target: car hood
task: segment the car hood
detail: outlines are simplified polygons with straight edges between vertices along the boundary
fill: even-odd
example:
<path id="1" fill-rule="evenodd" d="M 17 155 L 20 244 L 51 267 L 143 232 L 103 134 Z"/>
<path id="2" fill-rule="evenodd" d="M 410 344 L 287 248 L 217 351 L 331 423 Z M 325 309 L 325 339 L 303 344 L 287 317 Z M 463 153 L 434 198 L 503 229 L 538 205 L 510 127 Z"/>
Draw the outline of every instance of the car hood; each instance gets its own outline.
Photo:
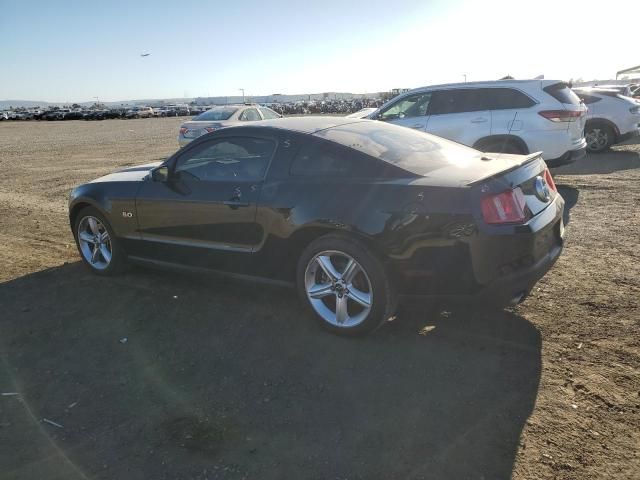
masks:
<path id="1" fill-rule="evenodd" d="M 148 175 L 149 171 L 163 163 L 161 162 L 154 162 L 120 170 L 93 180 L 89 183 L 106 182 L 130 182 L 141 181 Z"/>

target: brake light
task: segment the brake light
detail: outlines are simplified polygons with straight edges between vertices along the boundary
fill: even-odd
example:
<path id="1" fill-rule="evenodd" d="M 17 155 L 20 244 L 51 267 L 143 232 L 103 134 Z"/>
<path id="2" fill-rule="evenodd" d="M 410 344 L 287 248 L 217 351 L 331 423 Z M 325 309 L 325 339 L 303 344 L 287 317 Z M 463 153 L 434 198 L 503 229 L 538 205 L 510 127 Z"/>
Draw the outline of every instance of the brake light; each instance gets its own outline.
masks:
<path id="1" fill-rule="evenodd" d="M 549 169 L 547 168 L 544 173 L 544 178 L 546 182 L 550 189 L 556 192 L 558 191 Z"/>
<path id="2" fill-rule="evenodd" d="M 481 210 L 484 221 L 488 224 L 502 224 L 523 223 L 527 218 L 525 199 L 521 189 L 519 188 L 484 197 L 481 201 Z"/>
<path id="3" fill-rule="evenodd" d="M 584 111 L 558 110 L 547 110 L 538 112 L 541 116 L 553 122 L 571 122 L 575 121 L 583 115 Z"/>
<path id="4" fill-rule="evenodd" d="M 179 131 L 179 132 L 181 135 L 185 135 L 188 130 L 186 127 L 181 127 Z"/>

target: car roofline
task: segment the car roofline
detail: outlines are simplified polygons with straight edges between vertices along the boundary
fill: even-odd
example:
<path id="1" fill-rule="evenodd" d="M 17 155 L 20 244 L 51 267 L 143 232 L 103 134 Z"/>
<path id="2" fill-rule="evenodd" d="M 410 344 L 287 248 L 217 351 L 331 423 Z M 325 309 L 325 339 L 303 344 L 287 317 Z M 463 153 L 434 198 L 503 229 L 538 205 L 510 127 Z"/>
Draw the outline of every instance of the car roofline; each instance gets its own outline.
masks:
<path id="1" fill-rule="evenodd" d="M 411 93 L 417 93 L 423 91 L 439 88 L 444 89 L 449 89 L 469 87 L 477 88 L 484 87 L 491 87 L 512 86 L 525 85 L 539 83 L 542 85 L 546 86 L 558 83 L 568 83 L 562 80 L 550 79 L 522 79 L 520 80 L 502 80 L 480 81 L 453 83 L 439 84 L 417 87 L 401 94 L 404 95 Z"/>

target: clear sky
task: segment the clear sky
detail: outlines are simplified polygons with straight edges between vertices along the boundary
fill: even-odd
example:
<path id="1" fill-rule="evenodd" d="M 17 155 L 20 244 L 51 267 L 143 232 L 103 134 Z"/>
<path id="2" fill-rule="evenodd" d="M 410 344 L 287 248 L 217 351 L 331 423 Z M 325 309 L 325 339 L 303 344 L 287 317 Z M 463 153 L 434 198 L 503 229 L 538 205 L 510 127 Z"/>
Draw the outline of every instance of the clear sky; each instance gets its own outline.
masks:
<path id="1" fill-rule="evenodd" d="M 0 0 L 0 98 L 59 102 L 130 99 L 238 95 L 241 87 L 249 95 L 316 93 L 331 91 L 362 93 L 456 81 L 495 79 L 508 74 L 520 79 L 544 74 L 546 78 L 614 79 L 616 70 L 640 64 L 640 27 L 636 0 L 531 0 L 527 1 L 487 0 L 369 0 L 271 1 L 241 0 L 227 1 L 59 0 Z"/>

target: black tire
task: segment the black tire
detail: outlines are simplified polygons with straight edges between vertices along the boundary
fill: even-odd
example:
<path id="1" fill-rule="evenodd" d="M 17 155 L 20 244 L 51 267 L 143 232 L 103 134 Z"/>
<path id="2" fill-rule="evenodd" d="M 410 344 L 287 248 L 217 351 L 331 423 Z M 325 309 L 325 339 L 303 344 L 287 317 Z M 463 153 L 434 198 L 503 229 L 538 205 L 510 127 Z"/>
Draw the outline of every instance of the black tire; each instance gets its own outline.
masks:
<path id="1" fill-rule="evenodd" d="M 506 139 L 504 140 L 490 140 L 482 143 L 476 147 L 479 151 L 490 153 L 520 154 L 525 154 L 526 152 L 515 142 L 511 140 Z"/>
<path id="2" fill-rule="evenodd" d="M 94 273 L 98 275 L 109 276 L 115 275 L 121 273 L 126 268 L 126 254 L 119 239 L 116 236 L 111 226 L 105 217 L 100 211 L 93 207 L 85 207 L 75 216 L 73 232 L 77 247 L 81 258 L 84 264 Z M 111 259 L 106 267 L 102 269 L 98 269 L 86 259 L 81 247 L 79 239 L 79 228 L 84 218 L 92 217 L 100 221 L 108 233 L 111 250 Z"/>
<path id="3" fill-rule="evenodd" d="M 600 123 L 594 123 L 592 124 L 588 124 L 585 128 L 584 136 L 587 141 L 587 150 L 591 153 L 601 153 L 607 151 L 615 141 L 615 132 L 610 126 Z"/>
<path id="4" fill-rule="evenodd" d="M 376 254 L 369 249 L 363 242 L 350 237 L 330 234 L 317 239 L 307 246 L 299 258 L 297 267 L 296 284 L 300 300 L 313 313 L 314 317 L 323 328 L 333 333 L 348 336 L 359 336 L 372 332 L 393 316 L 397 307 L 396 295 L 384 266 Z M 314 259 L 320 252 L 330 251 L 343 253 L 355 260 L 360 268 L 358 275 L 365 275 L 365 279 L 369 281 L 371 302 L 368 314 L 356 324 L 351 326 L 340 326 L 333 324 L 326 320 L 316 311 L 306 291 L 307 268 L 311 268 L 315 263 Z M 326 299 L 337 301 L 337 294 L 334 290 Z M 357 275 L 353 281 L 354 286 L 357 280 Z M 363 308 L 356 304 L 351 304 L 358 308 Z M 347 290 L 348 296 L 352 293 Z"/>

